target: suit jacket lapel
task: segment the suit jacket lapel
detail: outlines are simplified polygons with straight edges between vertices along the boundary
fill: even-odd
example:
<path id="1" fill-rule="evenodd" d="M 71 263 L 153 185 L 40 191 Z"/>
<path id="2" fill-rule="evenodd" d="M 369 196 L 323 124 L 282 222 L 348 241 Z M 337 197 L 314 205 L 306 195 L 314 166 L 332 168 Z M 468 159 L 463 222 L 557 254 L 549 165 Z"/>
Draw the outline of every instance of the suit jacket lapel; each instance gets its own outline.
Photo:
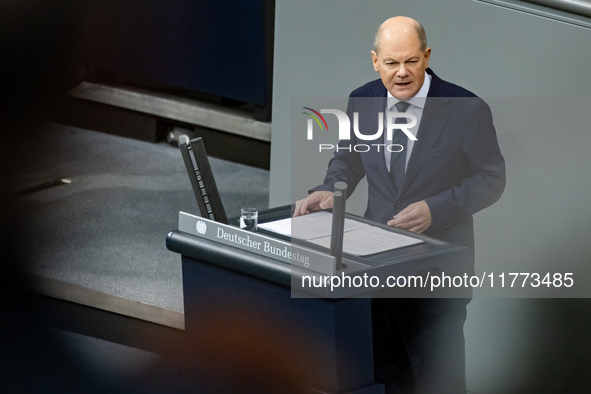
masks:
<path id="1" fill-rule="evenodd" d="M 417 141 L 415 141 L 403 183 L 401 191 L 405 189 L 412 181 L 419 171 L 422 164 L 429 154 L 440 135 L 443 132 L 451 114 L 445 104 L 451 99 L 438 97 L 436 98 L 427 98 L 425 106 L 422 116 L 417 135 Z"/>
<path id="2" fill-rule="evenodd" d="M 367 119 L 360 119 L 360 127 L 367 127 L 360 131 L 365 134 L 375 133 L 378 129 L 379 113 L 383 115 L 386 108 L 387 98 L 386 88 L 382 85 L 374 90 L 373 96 L 369 98 L 363 97 L 358 99 L 360 104 L 357 108 L 360 115 Z M 384 152 L 385 147 L 379 151 L 372 147 L 369 152 L 363 154 L 368 156 L 378 170 L 379 177 L 392 195 L 396 195 L 397 191 L 390 177 L 390 174 L 386 166 Z M 383 138 L 379 141 L 371 141 L 371 143 L 380 143 L 389 144 L 386 140 L 386 125 L 383 117 L 384 122 L 383 127 Z M 368 143 L 368 141 L 357 140 L 359 144 Z"/>

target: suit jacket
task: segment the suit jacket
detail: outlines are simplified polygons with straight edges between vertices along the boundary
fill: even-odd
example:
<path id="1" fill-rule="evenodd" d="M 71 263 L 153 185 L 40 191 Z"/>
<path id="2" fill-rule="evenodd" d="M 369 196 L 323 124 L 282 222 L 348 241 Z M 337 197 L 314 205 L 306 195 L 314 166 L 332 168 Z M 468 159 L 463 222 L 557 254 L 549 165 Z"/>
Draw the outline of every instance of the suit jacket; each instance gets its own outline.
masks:
<path id="1" fill-rule="evenodd" d="M 336 152 L 330 162 L 324 184 L 312 190 L 333 190 L 335 181 L 345 181 L 348 186 L 348 193 L 351 194 L 361 179 L 367 176 L 368 188 L 368 201 L 365 217 L 384 224 L 411 203 L 425 200 L 430 208 L 433 224 L 424 234 L 450 242 L 474 248 L 473 222 L 471 215 L 495 202 L 500 198 L 505 186 L 505 164 L 499 148 L 490 110 L 486 103 L 468 90 L 442 80 L 428 68 L 427 72 L 433 77 L 405 177 L 400 190 L 396 190 L 386 166 L 383 149 L 360 153 L 343 149 Z M 359 112 L 360 131 L 365 134 L 371 134 L 378 130 L 379 112 L 385 112 L 387 92 L 381 80 L 377 79 L 362 86 L 351 93 L 347 112 L 351 120 L 353 112 Z M 357 144 L 369 144 L 351 133 L 351 140 L 338 142 L 342 145 Z M 367 97 L 377 97 L 373 100 L 361 99 Z"/>

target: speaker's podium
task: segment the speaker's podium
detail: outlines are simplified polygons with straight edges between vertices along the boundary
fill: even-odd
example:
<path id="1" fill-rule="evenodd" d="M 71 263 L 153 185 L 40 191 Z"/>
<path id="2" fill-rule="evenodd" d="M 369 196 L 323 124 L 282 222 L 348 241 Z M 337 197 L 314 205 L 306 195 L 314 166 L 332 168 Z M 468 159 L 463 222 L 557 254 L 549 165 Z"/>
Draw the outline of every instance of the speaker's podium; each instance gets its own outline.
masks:
<path id="1" fill-rule="evenodd" d="M 284 379 L 288 392 L 351 393 L 383 393 L 383 386 L 374 382 L 371 318 L 371 298 L 377 295 L 409 297 L 438 296 L 431 292 L 429 277 L 441 273 L 463 272 L 468 268 L 470 252 L 465 248 L 413 233 L 418 242 L 403 247 L 365 255 L 351 254 L 344 250 L 341 264 L 330 254 L 327 248 L 309 241 L 291 242 L 277 235 L 248 232 L 237 227 L 181 212 L 179 216 L 179 228 L 168 235 L 167 249 L 181 254 L 185 313 L 185 328 L 188 338 L 215 338 L 217 334 L 231 332 L 230 337 L 214 343 L 222 343 L 220 351 L 233 360 L 241 359 L 245 373 L 257 374 L 265 370 L 266 379 Z M 290 217 L 290 205 L 259 213 L 259 224 Z M 362 218 L 347 214 L 347 218 L 396 234 L 411 235 L 407 232 L 371 223 Z M 210 333 L 201 332 L 207 326 Z"/>

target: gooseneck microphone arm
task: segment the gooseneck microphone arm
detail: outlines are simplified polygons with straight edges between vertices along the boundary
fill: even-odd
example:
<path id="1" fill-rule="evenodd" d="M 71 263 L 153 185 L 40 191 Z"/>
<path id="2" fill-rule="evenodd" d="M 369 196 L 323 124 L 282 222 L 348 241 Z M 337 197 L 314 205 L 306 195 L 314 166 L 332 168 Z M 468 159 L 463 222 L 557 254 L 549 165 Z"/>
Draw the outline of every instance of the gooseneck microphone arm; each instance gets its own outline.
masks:
<path id="1" fill-rule="evenodd" d="M 330 254 L 335 257 L 336 265 L 336 269 L 339 270 L 343 268 L 342 263 L 343 238 L 344 236 L 344 226 L 346 206 L 347 192 L 347 184 L 344 182 L 336 182 L 334 186 L 334 197 L 333 210 L 331 234 Z"/>

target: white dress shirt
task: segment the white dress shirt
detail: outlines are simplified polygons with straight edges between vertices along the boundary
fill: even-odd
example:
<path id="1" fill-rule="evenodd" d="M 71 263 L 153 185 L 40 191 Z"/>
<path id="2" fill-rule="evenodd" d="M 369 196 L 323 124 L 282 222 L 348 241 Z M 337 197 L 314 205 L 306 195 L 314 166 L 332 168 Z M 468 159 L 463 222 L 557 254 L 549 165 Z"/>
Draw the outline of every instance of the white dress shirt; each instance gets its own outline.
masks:
<path id="1" fill-rule="evenodd" d="M 410 105 L 406 111 L 406 113 L 412 113 L 417 119 L 417 124 L 408 130 L 416 137 L 420 125 L 422 114 L 431 82 L 431 76 L 425 72 L 425 77 L 424 82 L 421 88 L 414 97 L 406 101 Z M 386 112 L 398 112 L 395 106 L 400 100 L 392 96 L 388 90 L 387 97 Z M 405 170 L 411 155 L 414 144 L 415 141 L 410 139 L 407 140 Z M 387 149 L 384 149 L 385 160 L 388 171 L 390 171 L 391 152 Z M 393 132 L 403 132 L 398 129 Z M 384 132 L 384 138 L 386 138 L 386 132 Z"/>

